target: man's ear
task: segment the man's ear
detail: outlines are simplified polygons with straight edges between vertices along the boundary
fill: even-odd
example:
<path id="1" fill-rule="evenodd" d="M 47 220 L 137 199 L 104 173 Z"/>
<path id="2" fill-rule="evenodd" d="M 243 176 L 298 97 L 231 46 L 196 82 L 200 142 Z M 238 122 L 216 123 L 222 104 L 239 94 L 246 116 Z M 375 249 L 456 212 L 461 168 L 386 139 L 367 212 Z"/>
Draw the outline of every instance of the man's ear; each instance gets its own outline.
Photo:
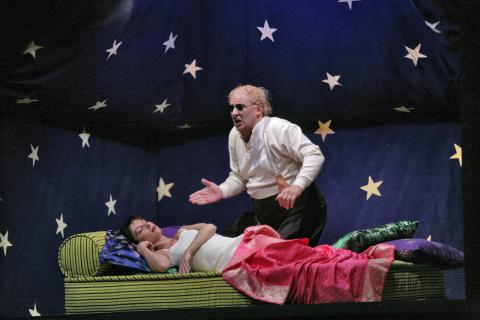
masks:
<path id="1" fill-rule="evenodd" d="M 264 113 L 263 105 L 261 104 L 257 104 L 256 107 L 257 107 L 257 111 L 260 112 L 260 113 L 263 117 Z"/>

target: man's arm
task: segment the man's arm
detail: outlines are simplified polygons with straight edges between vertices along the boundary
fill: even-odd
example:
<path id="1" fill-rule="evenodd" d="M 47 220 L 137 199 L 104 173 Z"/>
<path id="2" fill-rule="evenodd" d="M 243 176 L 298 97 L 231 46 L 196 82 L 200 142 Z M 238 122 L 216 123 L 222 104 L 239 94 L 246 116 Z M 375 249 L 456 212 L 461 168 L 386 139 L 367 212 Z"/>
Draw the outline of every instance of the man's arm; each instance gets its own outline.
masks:
<path id="1" fill-rule="evenodd" d="M 218 185 L 222 192 L 223 199 L 229 198 L 237 195 L 243 192 L 246 188 L 247 179 L 241 176 L 239 167 L 239 163 L 238 158 L 244 158 L 245 154 L 239 149 L 237 145 L 240 141 L 242 144 L 240 136 L 236 129 L 232 128 L 229 135 L 229 140 L 228 144 L 229 150 L 229 158 L 230 172 L 228 177 L 222 184 Z"/>
<path id="2" fill-rule="evenodd" d="M 283 148 L 284 153 L 302 164 L 300 170 L 293 183 L 288 187 L 283 189 L 276 198 L 280 206 L 287 209 L 293 208 L 296 200 L 301 194 L 317 177 L 323 164 L 325 159 L 318 146 L 314 144 L 302 133 L 301 129 L 298 125 L 290 124 L 282 127 L 281 132 L 278 136 L 281 139 L 280 144 Z"/>
<path id="3" fill-rule="evenodd" d="M 325 160 L 324 156 L 320 150 L 319 146 L 311 142 L 303 133 L 298 125 L 293 124 L 285 130 L 284 137 L 288 154 L 298 161 L 302 163 L 300 170 L 293 184 L 301 187 L 304 189 L 308 187 L 317 177 Z"/>
<path id="4" fill-rule="evenodd" d="M 192 204 L 201 205 L 214 203 L 220 200 L 232 197 L 240 193 L 245 190 L 247 181 L 240 176 L 235 144 L 238 137 L 235 136 L 234 128 L 230 133 L 229 138 L 230 172 L 229 176 L 220 186 L 206 179 L 202 179 L 201 182 L 205 187 L 189 195 L 189 200 Z"/>
<path id="5" fill-rule="evenodd" d="M 187 273 L 190 271 L 193 258 L 198 249 L 215 234 L 216 230 L 216 226 L 212 224 L 199 223 L 191 225 L 183 226 L 182 225 L 181 229 L 188 230 L 197 230 L 198 232 L 192 242 L 189 246 L 185 251 L 180 261 L 179 270 L 180 273 Z"/>

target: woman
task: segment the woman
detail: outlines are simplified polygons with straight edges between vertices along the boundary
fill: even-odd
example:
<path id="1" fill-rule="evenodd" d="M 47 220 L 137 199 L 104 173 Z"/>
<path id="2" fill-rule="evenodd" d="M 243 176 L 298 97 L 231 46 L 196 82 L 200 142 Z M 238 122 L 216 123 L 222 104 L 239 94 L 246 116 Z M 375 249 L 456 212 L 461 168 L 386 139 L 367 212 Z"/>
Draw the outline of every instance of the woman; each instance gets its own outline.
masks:
<path id="1" fill-rule="evenodd" d="M 152 270 L 162 272 L 171 266 L 178 265 L 180 272 L 189 272 L 192 266 L 194 271 L 219 271 L 228 283 L 252 298 L 272 303 L 282 304 L 286 302 L 303 303 L 321 303 L 359 301 L 380 301 L 385 279 L 394 257 L 394 246 L 385 244 L 372 246 L 362 253 L 355 253 L 349 250 L 339 249 L 326 245 L 321 245 L 313 248 L 308 246 L 308 238 L 287 240 L 281 239 L 277 232 L 270 227 L 262 225 L 247 228 L 243 234 L 235 238 L 224 237 L 215 233 L 216 229 L 215 225 L 202 223 L 182 227 L 173 238 L 165 237 L 158 226 L 140 217 L 131 217 L 122 228 L 122 232 L 129 238 L 138 243 L 137 250 L 146 260 Z"/>
<path id="2" fill-rule="evenodd" d="M 157 225 L 138 216 L 131 216 L 121 228 L 121 232 L 131 241 L 137 244 L 137 250 L 141 256 L 145 258 L 150 269 L 156 272 L 163 272 L 172 266 L 178 266 L 181 273 L 188 273 L 192 268 L 196 271 L 203 271 L 207 272 L 212 271 L 221 272 L 231 258 L 243 235 L 234 238 L 226 237 L 216 234 L 216 227 L 212 224 L 199 223 L 192 225 L 182 226 L 173 238 L 166 237 Z"/>

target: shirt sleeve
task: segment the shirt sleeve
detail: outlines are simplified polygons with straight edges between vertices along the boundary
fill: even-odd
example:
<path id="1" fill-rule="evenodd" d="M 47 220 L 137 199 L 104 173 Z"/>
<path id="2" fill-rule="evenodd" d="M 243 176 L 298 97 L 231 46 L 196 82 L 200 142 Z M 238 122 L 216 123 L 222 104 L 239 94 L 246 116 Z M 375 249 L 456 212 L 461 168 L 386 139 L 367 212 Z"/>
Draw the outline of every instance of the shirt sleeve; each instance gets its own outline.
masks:
<path id="1" fill-rule="evenodd" d="M 287 124 L 281 126 L 280 139 L 280 146 L 281 150 L 293 159 L 302 164 L 300 170 L 293 183 L 303 189 L 307 188 L 317 177 L 325 160 L 325 159 L 318 145 L 311 142 L 303 133 L 301 129 L 298 125 L 288 122 Z"/>
<path id="2" fill-rule="evenodd" d="M 241 193 L 246 189 L 247 180 L 240 175 L 239 169 L 238 158 L 237 160 L 238 154 L 236 148 L 236 140 L 237 138 L 233 128 L 231 132 L 230 131 L 228 146 L 229 146 L 230 168 L 231 170 L 227 179 L 221 184 L 219 186 L 222 191 L 223 197 L 224 199 L 232 197 Z"/>

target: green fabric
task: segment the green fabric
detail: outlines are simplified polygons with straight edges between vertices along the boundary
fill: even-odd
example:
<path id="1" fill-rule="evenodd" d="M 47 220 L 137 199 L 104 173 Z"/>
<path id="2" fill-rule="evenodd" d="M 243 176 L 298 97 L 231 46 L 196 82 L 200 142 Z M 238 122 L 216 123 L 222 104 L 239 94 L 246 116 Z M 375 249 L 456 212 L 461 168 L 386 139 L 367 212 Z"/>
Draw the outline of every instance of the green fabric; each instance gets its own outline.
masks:
<path id="1" fill-rule="evenodd" d="M 66 277 L 65 280 L 66 283 L 71 282 L 115 282 L 140 281 L 148 281 L 152 280 L 156 281 L 163 280 L 182 280 L 186 279 L 207 278 L 211 278 L 220 277 L 221 274 L 218 272 L 193 272 L 189 273 L 174 273 L 170 274 L 166 273 L 140 273 L 125 275 L 112 275 L 92 276 L 88 276 Z"/>
<path id="2" fill-rule="evenodd" d="M 400 221 L 392 223 L 386 224 L 378 227 L 353 231 L 345 235 L 335 242 L 332 246 L 338 248 L 348 249 L 356 252 L 360 252 L 368 248 L 369 246 L 388 241 L 404 238 L 411 238 L 415 231 L 419 221 Z"/>
<path id="3" fill-rule="evenodd" d="M 63 274 L 70 277 L 81 276 L 92 276 L 105 274 L 113 267 L 109 264 L 100 264 L 98 256 L 105 242 L 105 231 L 98 231 L 96 232 L 91 232 L 76 234 L 63 241 L 58 250 L 58 263 Z"/>
<path id="4" fill-rule="evenodd" d="M 417 264 L 395 260 L 392 264 L 391 268 L 387 276 L 382 296 L 382 301 L 395 301 L 435 299 L 445 299 L 444 275 L 444 271 L 439 268 L 433 267 L 428 264 Z"/>
<path id="5" fill-rule="evenodd" d="M 212 308 L 242 306 L 247 306 L 261 303 L 250 298 L 238 291 L 223 280 L 219 273 L 213 272 L 199 272 L 186 274 L 158 274 L 154 273 L 123 276 L 109 276 L 65 278 L 65 306 L 66 314 L 96 313 L 103 312 L 126 312 L 189 308 Z"/>
<path id="6" fill-rule="evenodd" d="M 105 276 L 65 278 L 65 308 L 67 314 L 74 314 L 108 312 L 124 312 L 188 308 L 214 308 L 223 307 L 246 306 L 263 303 L 250 298 L 235 289 L 222 279 L 219 273 L 213 272 L 196 272 L 187 274 L 162 274 L 154 273 L 123 276 Z M 382 296 L 382 301 L 415 300 L 440 299 L 444 298 L 444 272 L 428 265 L 420 265 L 407 262 L 394 261 L 388 274 Z"/>

